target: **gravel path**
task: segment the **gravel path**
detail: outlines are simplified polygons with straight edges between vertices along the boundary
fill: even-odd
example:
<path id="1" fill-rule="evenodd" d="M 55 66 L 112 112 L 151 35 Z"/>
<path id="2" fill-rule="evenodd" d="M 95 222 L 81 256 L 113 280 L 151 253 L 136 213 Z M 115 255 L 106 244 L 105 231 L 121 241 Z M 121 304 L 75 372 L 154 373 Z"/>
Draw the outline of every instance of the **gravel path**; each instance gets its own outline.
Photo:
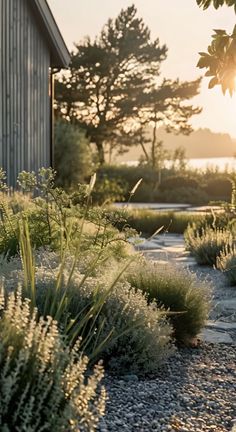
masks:
<path id="1" fill-rule="evenodd" d="M 118 378 L 107 376 L 105 380 L 108 396 L 106 415 L 99 427 L 99 432 L 177 432 L 203 432 L 207 431 L 218 432 L 231 431 L 236 414 L 236 344 L 208 344 L 204 343 L 200 347 L 193 349 L 181 349 L 171 358 L 160 371 L 158 376 L 146 378 L 145 380 L 140 380 L 134 375 Z M 210 320 L 235 321 L 235 316 L 231 317 L 228 311 L 217 307 L 221 301 L 236 297 L 236 289 L 228 287 L 224 275 L 218 271 L 207 267 L 199 267 L 184 253 L 183 240 L 180 236 L 167 236 L 159 238 L 141 249 L 147 257 L 155 261 L 162 259 L 173 260 L 176 264 L 186 266 L 190 262 L 190 270 L 195 273 L 200 279 L 209 280 L 209 285 L 213 286 L 213 306 L 210 316 Z M 230 333 L 236 342 L 236 330 Z"/>
<path id="2" fill-rule="evenodd" d="M 100 432 L 145 432 L 156 431 L 202 432 L 209 431 L 220 432 L 231 431 L 233 420 L 236 416 L 236 372 L 235 347 L 223 345 L 212 346 L 206 345 L 196 349 L 183 349 L 170 359 L 157 377 L 138 381 L 136 376 L 128 376 L 123 379 L 117 379 L 113 377 L 107 377 L 105 382 L 109 397 L 106 415 L 100 426 Z"/>

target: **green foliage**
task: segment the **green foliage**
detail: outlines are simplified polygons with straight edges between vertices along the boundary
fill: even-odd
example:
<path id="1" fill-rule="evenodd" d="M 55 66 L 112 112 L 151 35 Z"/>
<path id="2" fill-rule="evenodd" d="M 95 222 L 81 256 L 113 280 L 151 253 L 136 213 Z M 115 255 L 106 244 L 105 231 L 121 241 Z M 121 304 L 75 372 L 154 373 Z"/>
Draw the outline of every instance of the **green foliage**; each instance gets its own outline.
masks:
<path id="1" fill-rule="evenodd" d="M 36 187 L 37 183 L 37 181 L 36 176 L 34 172 L 30 172 L 22 171 L 22 172 L 18 174 L 17 183 L 18 185 L 25 193 L 30 192 Z"/>
<path id="2" fill-rule="evenodd" d="M 171 312 L 169 316 L 174 329 L 174 335 L 178 341 L 187 342 L 197 335 L 204 325 L 208 316 L 209 310 L 209 287 L 204 283 L 200 283 L 192 273 L 178 269 L 170 265 L 162 267 L 151 263 L 143 262 L 142 265 L 135 265 L 131 272 L 128 271 L 127 279 L 134 288 L 142 291 L 147 297 L 149 302 L 155 301 L 159 307 L 162 306 L 167 310 Z"/>
<path id="3" fill-rule="evenodd" d="M 94 167 L 91 150 L 88 139 L 85 137 L 85 133 L 77 126 L 72 124 L 65 120 L 57 119 L 55 123 L 54 131 L 55 151 L 54 155 L 55 163 L 55 168 L 57 172 L 57 176 L 56 181 L 59 186 L 68 189 L 72 187 L 76 187 L 78 183 L 82 183 L 91 176 Z"/>
<path id="4" fill-rule="evenodd" d="M 235 286 L 236 284 L 236 252 L 235 247 L 228 248 L 225 250 L 221 251 L 218 257 L 217 258 L 216 264 L 217 268 L 223 272 L 226 276 L 230 284 L 230 285 Z"/>
<path id="5" fill-rule="evenodd" d="M 1 192 L 6 192 L 8 189 L 8 187 L 6 183 L 6 175 L 5 171 L 1 168 L 0 169 L 0 192 L 3 193 Z"/>
<path id="6" fill-rule="evenodd" d="M 58 225 L 57 231 L 66 233 L 66 239 L 62 238 L 60 253 L 59 266 L 54 278 L 51 277 L 49 286 L 45 286 L 36 276 L 34 261 L 31 245 L 30 228 L 26 219 L 19 219 L 20 237 L 20 250 L 24 273 L 24 286 L 23 295 L 31 300 L 31 306 L 38 306 L 40 314 L 44 316 L 51 316 L 60 323 L 60 327 L 66 336 L 68 343 L 73 346 L 80 336 L 84 337 L 80 347 L 89 354 L 90 359 L 96 357 L 106 345 L 115 330 L 115 326 L 103 327 L 106 320 L 101 313 L 119 279 L 119 274 L 104 291 L 105 281 L 102 287 L 99 280 L 95 281 L 97 285 L 93 289 L 85 305 L 80 305 L 79 296 L 91 276 L 97 273 L 107 261 L 111 261 L 112 257 L 116 257 L 116 264 L 130 253 L 127 249 L 124 235 L 119 233 L 115 228 L 111 226 L 110 221 L 106 220 L 101 217 L 97 218 L 89 209 L 90 198 L 95 181 L 95 176 L 90 183 L 87 194 L 87 203 L 82 215 L 79 214 L 79 221 L 75 220 L 77 215 L 73 214 L 72 223 L 76 225 L 76 230 L 64 220 L 64 225 Z M 76 269 L 81 260 L 87 258 L 87 262 L 82 275 L 76 275 Z M 125 325 L 126 332 L 130 331 L 127 321 Z M 96 217 L 96 225 L 86 219 L 91 220 Z M 77 285 L 74 281 L 76 277 L 81 279 Z M 114 342 L 118 336 L 116 332 L 116 336 L 110 339 Z M 101 331 L 106 327 L 107 333 Z M 124 264 L 126 269 L 129 262 Z M 69 259 L 69 268 L 67 264 Z"/>
<path id="7" fill-rule="evenodd" d="M 213 201 L 212 205 L 218 204 L 223 208 L 219 211 L 215 211 L 211 210 L 210 212 L 202 213 L 198 214 L 199 217 L 194 217 L 196 218 L 189 221 L 190 225 L 190 229 L 197 235 L 197 230 L 201 234 L 203 230 L 210 228 L 214 230 L 216 228 L 229 230 L 234 235 L 235 223 L 234 214 L 231 210 L 231 208 L 229 204 L 223 202 L 215 203 Z M 197 214 L 194 215 L 197 216 Z M 187 231 L 186 234 L 187 237 Z"/>
<path id="8" fill-rule="evenodd" d="M 155 372 L 160 365 L 172 352 L 171 338 L 172 330 L 165 318 L 165 314 L 152 305 L 148 306 L 145 297 L 140 293 L 133 292 L 128 284 L 118 282 L 134 257 L 125 261 L 115 274 L 112 270 L 112 265 L 118 266 L 117 261 L 111 262 L 110 254 L 104 258 L 101 254 L 93 253 L 86 257 L 83 253 L 79 258 L 75 253 L 75 256 L 56 259 L 56 265 L 44 251 L 44 260 L 48 263 L 45 268 L 41 257 L 39 267 L 35 268 L 34 259 L 32 253 L 27 225 L 23 225 L 21 232 L 21 253 L 23 265 L 24 286 L 23 295 L 31 300 L 31 307 L 36 303 L 40 316 L 51 316 L 59 322 L 60 329 L 66 336 L 67 343 L 72 347 L 82 336 L 80 347 L 89 357 L 93 362 L 99 358 L 103 358 L 107 367 L 114 371 L 130 372 L 131 371 L 142 374 L 149 372 Z M 8 271 L 8 277 L 12 287 L 12 277 Z M 82 272 L 78 271 L 78 267 L 82 269 Z M 82 259 L 86 264 L 81 264 Z"/>
<path id="9" fill-rule="evenodd" d="M 204 52 L 200 53 L 201 55 L 200 59 L 197 66 L 200 68 L 206 68 L 208 69 L 205 75 L 212 77 L 209 83 L 209 88 L 212 88 L 216 85 L 221 85 L 224 95 L 228 89 L 231 97 L 236 88 L 235 85 L 236 63 L 235 51 L 236 49 L 236 25 L 231 36 L 223 30 L 215 30 L 215 33 L 212 37 L 212 41 L 207 53 Z"/>
<path id="10" fill-rule="evenodd" d="M 31 193 L 25 193 L 18 191 L 14 191 L 14 192 L 8 195 L 4 194 L 0 194 L 0 201 L 1 203 L 5 202 L 10 209 L 12 210 L 13 214 L 14 214 L 28 210 L 34 207 Z"/>
<path id="11" fill-rule="evenodd" d="M 162 180 L 160 187 L 160 195 L 159 200 L 166 202 L 177 203 L 187 203 L 197 205 L 201 205 L 206 204 L 209 200 L 208 196 L 201 186 L 199 180 L 188 175 L 171 175 Z"/>
<path id="12" fill-rule="evenodd" d="M 99 168 L 97 172 L 98 176 L 98 187 L 101 178 L 105 178 L 115 182 L 123 188 L 123 195 L 128 201 L 129 192 L 141 177 L 143 181 L 132 198 L 132 202 L 171 202 L 186 203 L 204 205 L 210 201 L 221 200 L 230 202 L 232 190 L 233 176 L 227 172 L 221 173 L 215 171 L 207 170 L 204 172 L 190 171 L 183 174 L 173 169 L 162 169 L 162 180 L 159 186 L 159 173 L 146 164 L 135 167 L 108 165 Z"/>
<path id="13" fill-rule="evenodd" d="M 216 265 L 217 257 L 220 255 L 221 251 L 227 250 L 232 247 L 234 243 L 232 233 L 228 229 L 220 228 L 212 228 L 208 226 L 198 229 L 196 225 L 192 224 L 187 229 L 185 233 L 185 239 L 187 248 L 195 258 L 198 264 L 203 265 Z"/>
<path id="14" fill-rule="evenodd" d="M 224 30 L 220 29 L 214 30 L 214 33 L 212 37 L 212 41 L 208 48 L 207 52 L 201 52 L 199 61 L 197 66 L 200 68 L 207 68 L 207 71 L 205 75 L 211 77 L 209 84 L 209 88 L 212 88 L 216 85 L 221 85 L 224 95 L 228 89 L 231 96 L 236 89 L 235 79 L 236 71 L 236 25 L 230 35 Z M 197 0 L 197 4 L 205 9 L 206 9 L 212 4 L 217 10 L 221 5 L 234 6 L 235 13 L 236 11 L 236 4 L 235 0 Z"/>
<path id="15" fill-rule="evenodd" d="M 110 241 L 106 237 L 106 231 L 103 237 L 104 244 L 100 250 L 94 250 L 89 241 L 87 258 L 81 247 L 82 231 L 77 245 L 72 254 L 69 247 L 70 237 L 57 261 L 56 268 L 48 262 L 46 267 L 53 267 L 53 272 L 42 266 L 42 259 L 40 269 L 35 269 L 34 259 L 31 248 L 29 228 L 26 221 L 21 221 L 20 237 L 21 255 L 23 266 L 24 284 L 23 295 L 31 300 L 31 307 L 37 305 L 40 315 L 45 316 L 51 316 L 59 322 L 61 331 L 66 335 L 66 339 L 70 346 L 75 345 L 78 338 L 82 337 L 81 349 L 89 355 L 90 361 L 102 357 L 112 370 L 134 371 L 141 373 L 155 371 L 163 360 L 172 352 L 171 345 L 171 328 L 165 321 L 165 315 L 152 306 L 148 306 L 145 298 L 140 294 L 132 293 L 129 286 L 118 283 L 133 258 L 127 260 L 119 270 L 118 274 L 112 275 L 111 266 L 112 268 Z M 82 260 L 87 260 L 84 267 L 83 273 L 77 272 Z M 80 230 L 87 228 L 85 219 Z M 115 252 L 120 254 L 120 250 Z"/>
<path id="16" fill-rule="evenodd" d="M 133 196 L 132 195 L 131 201 L 136 202 L 151 202 L 157 200 L 158 192 L 157 190 L 159 178 L 158 173 L 149 166 L 145 165 L 140 166 L 136 167 L 128 167 L 124 165 L 119 166 L 113 165 L 105 165 L 100 167 L 97 172 L 98 178 L 109 178 L 110 181 L 117 182 L 118 184 L 122 184 L 124 188 L 123 192 L 126 202 L 129 198 L 129 195 L 135 184 L 142 178 L 142 182 Z"/>
<path id="17" fill-rule="evenodd" d="M 230 202 L 231 201 L 232 187 L 232 183 L 230 179 L 222 176 L 221 176 L 214 178 L 208 180 L 204 188 L 205 191 L 211 199 L 212 200 L 222 200 Z"/>
<path id="18" fill-rule="evenodd" d="M 60 250 L 61 268 L 58 278 L 58 284 L 57 289 L 59 288 L 64 266 L 68 255 L 72 257 L 73 263 L 69 280 L 71 280 L 76 265 L 81 258 L 88 253 L 93 256 L 92 259 L 91 267 L 98 265 L 102 261 L 115 256 L 117 260 L 127 257 L 131 251 L 131 247 L 127 242 L 127 236 L 129 236 L 129 231 L 121 233 L 111 225 L 111 218 L 105 218 L 99 209 L 91 209 L 90 204 L 91 196 L 95 182 L 96 177 L 93 176 L 87 189 L 83 208 L 74 207 L 67 209 L 68 196 L 63 194 L 56 195 L 56 190 L 48 189 L 48 193 L 52 193 L 55 200 L 48 210 L 48 204 L 46 200 L 40 199 L 38 206 L 40 202 L 41 213 L 38 221 L 45 224 L 41 227 L 36 224 L 31 228 L 30 222 L 35 222 L 35 214 L 31 212 L 26 219 L 25 214 L 21 214 L 18 219 L 19 239 L 21 243 L 21 253 L 23 260 L 25 254 L 31 255 L 31 247 L 44 246 L 48 244 L 52 248 Z M 39 237 L 41 244 L 36 244 L 35 226 L 42 229 L 36 229 L 36 235 L 39 231 Z M 42 237 L 44 227 L 48 230 L 45 239 Z M 26 244 L 22 243 L 22 238 L 26 240 Z M 89 270 L 87 269 L 87 277 Z"/>
<path id="19" fill-rule="evenodd" d="M 105 270 L 96 277 L 85 278 L 86 274 L 81 274 L 75 269 L 73 280 L 68 287 L 67 283 L 68 273 L 64 272 L 65 278 L 61 286 L 62 292 L 67 292 L 67 312 L 71 320 L 67 328 L 68 339 L 74 342 L 79 336 L 83 337 L 81 347 L 93 361 L 99 358 L 103 359 L 106 367 L 113 371 L 120 373 L 134 372 L 140 374 L 157 371 L 160 365 L 172 352 L 171 336 L 172 330 L 170 326 L 166 321 L 165 314 L 153 305 L 148 306 L 145 297 L 139 292 L 135 293 L 127 283 L 117 282 L 121 278 L 127 265 L 114 274 L 110 266 L 105 266 Z M 41 312 L 45 306 L 45 298 L 50 290 L 52 300 L 55 295 L 55 282 L 53 274 L 39 269 L 36 280 L 37 303 Z M 65 321 L 63 315 L 60 320 L 61 326 L 65 328 Z M 60 303 L 58 297 L 57 308 Z"/>
<path id="20" fill-rule="evenodd" d="M 209 197 L 203 189 L 199 187 L 195 189 L 196 188 L 188 187 L 181 187 L 177 188 L 177 187 L 172 189 L 163 191 L 164 192 L 160 192 L 159 199 L 160 201 L 170 203 L 181 203 L 197 205 L 204 205 L 208 203 L 209 201 Z"/>
<path id="21" fill-rule="evenodd" d="M 120 201 L 124 201 L 125 197 L 127 194 L 127 186 L 126 182 L 121 179 L 117 178 L 118 179 L 109 179 L 105 174 L 103 177 L 99 179 L 93 191 L 92 197 L 94 205 L 95 204 L 103 204 L 111 202 Z"/>
<path id="22" fill-rule="evenodd" d="M 120 279 L 129 265 L 133 257 L 125 262 L 115 275 L 111 270 L 112 265 L 109 248 L 105 256 L 100 253 L 90 253 L 82 274 L 77 270 L 81 259 L 86 259 L 86 255 L 77 255 L 77 250 L 70 259 L 66 253 L 57 263 L 57 267 L 51 265 L 49 260 L 49 267 L 53 267 L 53 272 L 42 266 L 35 270 L 27 225 L 23 225 L 21 232 L 21 253 L 24 270 L 24 286 L 23 295 L 31 299 L 31 304 L 37 304 L 40 315 L 45 316 L 51 316 L 59 322 L 61 331 L 66 335 L 67 341 L 72 347 L 80 337 L 82 337 L 81 348 L 93 361 L 102 357 L 107 365 L 113 370 L 126 372 L 133 371 L 139 373 L 154 372 L 172 351 L 171 344 L 171 327 L 166 323 L 164 314 L 152 306 L 148 306 L 145 298 L 140 294 L 132 292 L 128 285 L 118 283 Z M 115 261 L 116 268 L 119 262 Z"/>
<path id="23" fill-rule="evenodd" d="M 76 51 L 72 53 L 70 70 L 56 81 L 56 89 L 57 111 L 59 115 L 63 115 L 73 123 L 76 122 L 86 129 L 86 134 L 96 146 L 100 165 L 105 163 L 105 148 L 107 144 L 111 151 L 117 149 L 121 153 L 127 146 L 141 144 L 143 128 L 160 120 L 168 120 L 169 129 L 174 129 L 181 133 L 185 130 L 190 133 L 191 128 L 188 121 L 192 115 L 201 112 L 198 108 L 182 103 L 198 94 L 200 80 L 180 83 L 178 79 L 173 81 L 164 79 L 160 85 L 156 79 L 160 74 L 160 64 L 166 57 L 167 49 L 165 45 L 161 46 L 158 38 L 152 42 L 149 29 L 142 19 L 137 17 L 137 8 L 132 5 L 120 11 L 116 19 L 109 19 L 98 36 L 93 41 L 88 37 L 81 43 L 76 45 Z"/>
<path id="24" fill-rule="evenodd" d="M 129 226 L 134 229 L 139 233 L 151 236 L 154 234 L 157 229 L 163 226 L 163 230 L 172 233 L 183 234 L 187 227 L 190 222 L 194 222 L 200 224 L 205 220 L 204 215 L 192 212 L 181 212 L 161 211 L 145 209 L 132 209 L 130 208 L 122 210 L 111 208 L 112 212 L 117 215 L 117 218 L 114 217 L 114 223 L 117 228 L 122 229 L 126 226 Z"/>
<path id="25" fill-rule="evenodd" d="M 191 177 L 185 176 L 175 175 L 177 176 L 169 176 L 164 179 L 161 183 L 160 188 L 162 190 L 170 190 L 174 188 L 185 188 L 185 187 L 194 189 L 195 188 L 199 188 L 199 184 L 197 180 Z"/>
<path id="26" fill-rule="evenodd" d="M 53 223 L 48 224 L 46 217 L 46 213 L 45 209 L 31 205 L 28 209 L 14 213 L 12 207 L 12 200 L 8 201 L 4 196 L 0 206 L 1 217 L 0 232 L 0 254 L 3 254 L 9 258 L 15 255 L 19 252 L 19 222 L 22 217 L 27 219 L 31 234 L 31 242 L 33 247 L 36 248 L 48 245 L 53 249 L 59 247 L 60 234 L 58 228 L 58 226 Z"/>
<path id="27" fill-rule="evenodd" d="M 6 304 L 2 290 L 1 294 L 0 315 L 0 428 L 3 432 L 19 431 L 41 431 L 50 432 L 54 430 L 58 432 L 67 431 L 85 431 L 90 432 L 95 431 L 100 417 L 104 414 L 105 400 L 105 390 L 99 386 L 103 375 L 101 366 L 96 367 L 93 374 L 85 378 L 88 361 L 87 357 L 81 357 L 78 353 L 78 345 L 72 352 L 65 348 L 59 335 L 56 322 L 49 317 L 45 320 L 36 320 L 37 310 L 31 314 L 28 300 L 22 301 L 20 292 L 8 296 Z"/>
<path id="28" fill-rule="evenodd" d="M 54 187 L 54 173 L 46 170 L 40 170 L 36 184 L 41 196 L 30 200 L 29 194 L 19 195 L 27 198 L 28 207 L 25 203 L 18 205 L 18 198 L 14 198 L 14 195 L 8 196 L 3 193 L 0 208 L 0 214 L 2 223 L 0 225 L 0 252 L 9 257 L 16 255 L 19 251 L 19 221 L 23 219 L 26 220 L 29 227 L 32 248 L 36 248 L 48 246 L 52 250 L 59 250 L 62 255 L 65 248 L 73 255 L 75 252 L 80 254 L 88 250 L 92 250 L 100 255 L 105 255 L 116 256 L 118 259 L 127 255 L 127 239 L 128 233 L 121 234 L 112 226 L 111 221 L 103 217 L 101 212 L 98 208 L 93 210 L 90 205 L 93 191 L 89 185 L 85 185 L 75 194 L 71 196 L 67 194 L 62 190 Z M 26 185 L 27 173 L 23 173 L 21 177 L 21 182 L 28 191 L 28 186 Z"/>
<path id="29" fill-rule="evenodd" d="M 14 215 L 14 214 L 11 208 L 9 208 L 8 203 L 4 195 L 3 195 L 1 200 L 0 207 L 0 217 L 1 221 L 0 226 L 0 254 L 4 254 L 4 255 L 9 257 L 14 255 L 18 252 L 19 248 L 18 239 L 18 215 Z"/>
<path id="30" fill-rule="evenodd" d="M 236 1 L 234 0 L 196 0 L 198 5 L 204 9 L 206 9 L 210 6 L 212 5 L 217 9 L 222 6 L 224 5 L 229 6 L 229 7 L 234 6 L 236 13 Z"/>

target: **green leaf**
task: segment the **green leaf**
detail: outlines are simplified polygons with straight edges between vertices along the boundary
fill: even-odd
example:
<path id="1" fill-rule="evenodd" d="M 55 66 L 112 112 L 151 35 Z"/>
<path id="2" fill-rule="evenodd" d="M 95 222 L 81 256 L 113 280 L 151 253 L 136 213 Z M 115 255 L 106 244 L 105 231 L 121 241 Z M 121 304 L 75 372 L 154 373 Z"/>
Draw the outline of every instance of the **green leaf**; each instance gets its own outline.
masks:
<path id="1" fill-rule="evenodd" d="M 214 32 L 218 35 L 227 35 L 226 31 L 221 29 L 214 29 Z"/>
<path id="2" fill-rule="evenodd" d="M 236 25 L 235 25 L 232 33 L 233 37 L 235 35 L 236 37 Z"/>
<path id="3" fill-rule="evenodd" d="M 207 57 L 210 55 L 208 53 L 204 52 L 199 52 L 199 55 L 202 57 Z"/>
<path id="4" fill-rule="evenodd" d="M 205 57 L 201 57 L 198 62 L 197 65 L 197 67 L 202 68 L 208 67 L 209 65 L 209 59 Z"/>
<path id="5" fill-rule="evenodd" d="M 213 72 L 213 71 L 209 69 L 205 74 L 206 78 L 207 77 L 215 76 L 215 72 Z"/>
<path id="6" fill-rule="evenodd" d="M 208 88 L 211 89 L 216 85 L 220 84 L 219 83 L 219 82 L 217 77 L 213 77 L 210 81 L 208 85 Z"/>

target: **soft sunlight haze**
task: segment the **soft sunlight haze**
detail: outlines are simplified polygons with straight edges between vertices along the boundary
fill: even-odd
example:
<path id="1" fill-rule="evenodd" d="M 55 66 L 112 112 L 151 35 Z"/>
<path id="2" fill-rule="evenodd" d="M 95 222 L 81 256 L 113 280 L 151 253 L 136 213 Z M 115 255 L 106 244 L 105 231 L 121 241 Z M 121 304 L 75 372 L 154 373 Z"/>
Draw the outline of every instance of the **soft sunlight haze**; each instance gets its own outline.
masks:
<path id="1" fill-rule="evenodd" d="M 196 67 L 199 51 L 206 51 L 211 38 L 212 29 L 224 28 L 231 32 L 236 21 L 236 17 L 232 8 L 222 8 L 216 12 L 212 7 L 206 11 L 199 10 L 195 0 L 137 0 L 133 2 L 125 0 L 101 0 L 87 0 L 83 2 L 76 0 L 47 0 L 52 10 L 69 49 L 73 50 L 73 43 L 81 40 L 86 35 L 93 37 L 98 34 L 109 17 L 113 18 L 117 16 L 121 8 L 125 8 L 133 3 L 136 5 L 139 14 L 151 30 L 153 38 L 159 37 L 161 44 L 167 44 L 168 50 L 168 56 L 161 69 L 162 75 L 168 78 L 180 78 L 180 80 L 192 80 L 201 75 L 202 71 Z M 200 95 L 194 99 L 194 104 L 204 107 L 202 114 L 193 117 L 192 123 L 195 128 L 202 127 L 207 127 L 216 132 L 226 132 L 236 139 L 236 94 L 231 98 L 228 94 L 223 96 L 219 87 L 215 87 L 212 91 L 207 89 L 209 78 L 204 78 Z"/>

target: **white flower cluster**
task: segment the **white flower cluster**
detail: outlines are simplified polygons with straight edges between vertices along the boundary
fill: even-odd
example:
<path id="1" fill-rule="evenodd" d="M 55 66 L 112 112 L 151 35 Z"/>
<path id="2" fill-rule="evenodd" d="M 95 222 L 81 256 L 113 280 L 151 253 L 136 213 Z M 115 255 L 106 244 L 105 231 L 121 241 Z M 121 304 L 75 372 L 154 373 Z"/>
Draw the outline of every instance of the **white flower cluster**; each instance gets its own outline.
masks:
<path id="1" fill-rule="evenodd" d="M 0 299 L 0 430 L 6 432 L 17 430 L 35 432 L 43 431 L 47 432 L 56 431 L 73 431 L 90 432 L 95 431 L 99 419 L 104 413 L 106 396 L 104 388 L 100 384 L 103 374 L 103 368 L 98 364 L 91 375 L 85 378 L 87 371 L 88 359 L 78 353 L 79 347 L 77 343 L 72 351 L 65 347 L 58 332 L 57 324 L 50 316 L 45 321 L 42 317 L 37 322 L 37 310 L 31 312 L 29 300 L 22 301 L 21 291 L 9 295 L 6 305 L 4 294 L 2 290 Z"/>

